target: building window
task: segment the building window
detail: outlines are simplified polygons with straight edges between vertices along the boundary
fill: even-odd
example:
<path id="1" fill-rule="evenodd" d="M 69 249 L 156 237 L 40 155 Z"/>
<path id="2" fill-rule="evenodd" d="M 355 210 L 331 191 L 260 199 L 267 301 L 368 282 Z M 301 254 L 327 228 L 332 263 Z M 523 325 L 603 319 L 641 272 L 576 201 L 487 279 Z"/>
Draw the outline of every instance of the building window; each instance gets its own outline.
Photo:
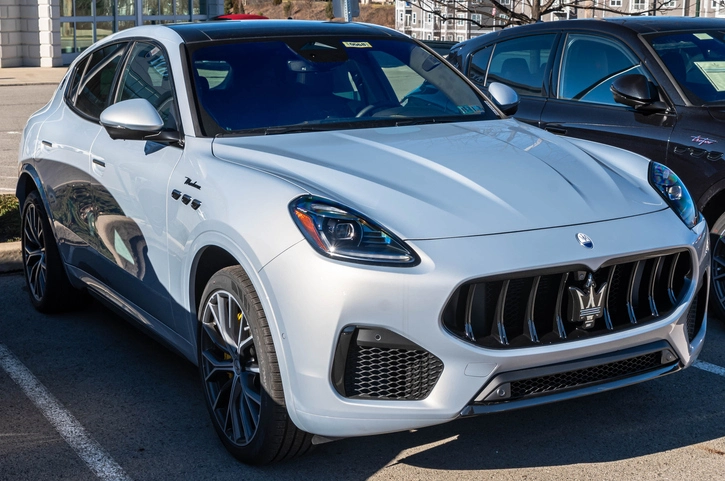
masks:
<path id="1" fill-rule="evenodd" d="M 404 13 L 401 9 L 401 11 L 399 11 L 399 17 L 398 19 L 400 24 L 402 24 L 404 20 Z"/>
<path id="2" fill-rule="evenodd" d="M 413 25 L 417 24 L 417 12 L 413 12 L 412 15 L 412 23 Z"/>
<path id="3" fill-rule="evenodd" d="M 511 0 L 500 0 L 500 4 L 506 6 L 512 5 L 511 4 Z"/>
<path id="4" fill-rule="evenodd" d="M 460 14 L 457 14 L 457 20 L 456 24 L 459 26 L 463 26 L 464 24 L 464 19 L 463 21 L 464 15 Z"/>
<path id="5" fill-rule="evenodd" d="M 622 5 L 622 0 L 610 0 L 610 6 L 613 7 L 621 7 Z"/>
<path id="6" fill-rule="evenodd" d="M 646 0 L 633 0 L 633 9 L 636 10 L 646 10 L 647 6 L 647 4 Z"/>
<path id="7" fill-rule="evenodd" d="M 417 38 L 417 37 L 416 33 L 412 33 L 412 38 Z"/>
<path id="8" fill-rule="evenodd" d="M 472 14 L 471 16 L 471 20 L 476 23 L 479 23 L 480 25 L 482 17 L 481 14 Z"/>
<path id="9" fill-rule="evenodd" d="M 676 0 L 672 0 L 664 4 L 665 9 L 666 8 L 676 8 L 677 6 L 677 2 Z"/>
<path id="10" fill-rule="evenodd" d="M 457 40 L 458 42 L 462 42 L 463 40 L 463 36 L 457 36 Z"/>
<path id="11" fill-rule="evenodd" d="M 426 38 L 427 40 L 431 40 L 432 39 L 432 35 L 431 34 L 427 34 Z"/>
<path id="12" fill-rule="evenodd" d="M 427 13 L 427 23 L 430 24 L 433 22 L 433 17 L 432 13 Z"/>

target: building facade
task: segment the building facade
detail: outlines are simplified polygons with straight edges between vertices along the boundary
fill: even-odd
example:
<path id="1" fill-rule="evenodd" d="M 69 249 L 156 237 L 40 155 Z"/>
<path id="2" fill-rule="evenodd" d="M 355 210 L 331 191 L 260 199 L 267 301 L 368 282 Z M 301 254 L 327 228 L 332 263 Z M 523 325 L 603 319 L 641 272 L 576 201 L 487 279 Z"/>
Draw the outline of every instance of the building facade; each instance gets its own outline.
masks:
<path id="1" fill-rule="evenodd" d="M 506 27 L 508 18 L 505 14 L 496 11 L 496 7 L 486 0 L 473 1 L 447 0 L 396 0 L 396 29 L 420 40 L 462 41 Z M 663 4 L 663 0 L 586 0 L 578 3 L 577 7 L 565 7 L 562 11 L 545 15 L 541 20 L 552 21 L 573 18 L 613 17 L 631 14 L 685 16 L 720 17 L 725 18 L 725 0 L 669 0 Z M 531 15 L 530 0 L 499 0 L 499 3 L 517 12 Z M 617 10 L 609 12 L 593 9 L 592 6 L 601 7 Z"/>
<path id="2" fill-rule="evenodd" d="M 139 25 L 200 21 L 223 13 L 224 0 L 0 0 L 0 67 L 31 66 L 49 67 L 67 65 L 82 51 L 93 43 L 114 32 Z"/>

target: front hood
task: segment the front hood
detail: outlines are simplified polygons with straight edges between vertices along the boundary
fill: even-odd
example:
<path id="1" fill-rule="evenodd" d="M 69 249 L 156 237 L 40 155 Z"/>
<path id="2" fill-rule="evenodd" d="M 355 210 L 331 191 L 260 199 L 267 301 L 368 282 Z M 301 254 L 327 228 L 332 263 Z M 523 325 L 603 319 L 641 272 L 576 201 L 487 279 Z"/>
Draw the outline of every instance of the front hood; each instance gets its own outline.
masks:
<path id="1" fill-rule="evenodd" d="M 424 239 L 492 234 L 588 223 L 649 213 L 667 207 L 647 181 L 647 160 L 621 150 L 579 141 L 571 142 L 512 120 L 491 121 L 247 137 L 216 138 L 213 143 L 213 154 L 220 159 L 262 170 L 289 180 L 311 193 L 337 201 L 361 212 L 405 239 Z"/>

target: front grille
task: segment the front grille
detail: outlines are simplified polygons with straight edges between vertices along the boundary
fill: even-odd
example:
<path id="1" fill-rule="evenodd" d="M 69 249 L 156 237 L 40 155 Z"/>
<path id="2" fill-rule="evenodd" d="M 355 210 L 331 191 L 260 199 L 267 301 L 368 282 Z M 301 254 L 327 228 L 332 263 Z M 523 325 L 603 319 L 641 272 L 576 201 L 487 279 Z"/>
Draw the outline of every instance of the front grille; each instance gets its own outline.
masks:
<path id="1" fill-rule="evenodd" d="M 661 366 L 661 353 L 651 353 L 646 355 L 611 363 L 568 372 L 511 382 L 511 399 L 519 398 L 575 388 L 592 383 L 604 382 L 634 375 Z"/>
<path id="2" fill-rule="evenodd" d="M 581 266 L 576 266 L 476 280 L 463 285 L 456 290 L 444 309 L 442 319 L 444 326 L 455 335 L 467 341 L 483 347 L 501 349 L 518 348 L 557 343 L 605 334 L 658 320 L 667 315 L 682 302 L 692 279 L 692 263 L 688 250 L 608 262 L 592 273 Z"/>
<path id="3" fill-rule="evenodd" d="M 692 342 L 700 331 L 704 320 L 706 307 L 705 301 L 700 298 L 703 296 L 707 296 L 707 292 L 702 291 L 707 289 L 709 284 L 705 278 L 698 292 L 693 299 L 690 307 L 688 313 L 686 326 L 687 328 L 688 341 Z"/>
<path id="4" fill-rule="evenodd" d="M 431 353 L 402 337 L 384 329 L 360 328 L 351 327 L 343 331 L 338 342 L 332 373 L 333 383 L 340 394 L 349 398 L 361 398 L 387 400 L 421 400 L 428 396 L 437 382 L 443 370 L 443 362 Z"/>

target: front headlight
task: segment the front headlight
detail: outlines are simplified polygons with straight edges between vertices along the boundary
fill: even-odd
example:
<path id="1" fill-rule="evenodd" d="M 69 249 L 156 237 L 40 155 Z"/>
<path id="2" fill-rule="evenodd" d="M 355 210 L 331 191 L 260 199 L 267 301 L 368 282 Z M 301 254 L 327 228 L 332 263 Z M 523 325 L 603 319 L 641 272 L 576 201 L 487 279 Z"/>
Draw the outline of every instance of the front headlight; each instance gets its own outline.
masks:
<path id="1" fill-rule="evenodd" d="M 651 162 L 649 169 L 649 180 L 651 184 L 660 194 L 666 202 L 679 216 L 688 228 L 693 228 L 697 223 L 699 219 L 699 214 L 693 200 L 685 186 L 676 174 L 667 167 L 656 162 Z"/>
<path id="2" fill-rule="evenodd" d="M 321 254 L 334 259 L 380 265 L 403 266 L 413 266 L 419 264 L 419 258 L 405 243 L 369 219 L 351 209 L 330 201 L 310 196 L 305 196 L 294 200 L 290 205 L 290 211 L 295 222 L 311 246 Z"/>

